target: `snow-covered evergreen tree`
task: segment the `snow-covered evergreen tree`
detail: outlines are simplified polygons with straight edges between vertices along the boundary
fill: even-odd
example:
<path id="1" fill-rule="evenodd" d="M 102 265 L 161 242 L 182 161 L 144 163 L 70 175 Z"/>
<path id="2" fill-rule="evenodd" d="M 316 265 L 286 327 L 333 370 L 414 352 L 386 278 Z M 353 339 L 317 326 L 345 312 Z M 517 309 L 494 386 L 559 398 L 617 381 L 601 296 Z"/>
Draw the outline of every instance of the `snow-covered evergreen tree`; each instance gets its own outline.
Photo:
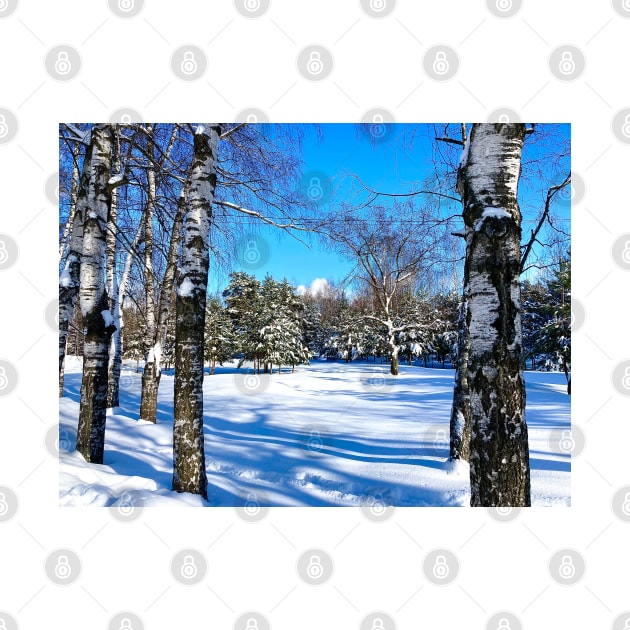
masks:
<path id="1" fill-rule="evenodd" d="M 229 314 L 222 304 L 218 297 L 211 297 L 207 302 L 206 308 L 205 331 L 205 360 L 208 361 L 211 375 L 215 373 L 215 367 L 217 363 L 222 366 L 224 362 L 229 361 L 235 350 L 235 340 L 232 322 Z"/>
<path id="2" fill-rule="evenodd" d="M 230 283 L 223 293 L 227 311 L 232 321 L 235 339 L 235 353 L 243 354 L 241 358 L 254 361 L 255 369 L 258 369 L 259 357 L 257 353 L 258 339 L 258 333 L 262 325 L 261 320 L 262 305 L 261 284 L 259 280 L 245 272 L 238 271 L 230 274 Z"/>

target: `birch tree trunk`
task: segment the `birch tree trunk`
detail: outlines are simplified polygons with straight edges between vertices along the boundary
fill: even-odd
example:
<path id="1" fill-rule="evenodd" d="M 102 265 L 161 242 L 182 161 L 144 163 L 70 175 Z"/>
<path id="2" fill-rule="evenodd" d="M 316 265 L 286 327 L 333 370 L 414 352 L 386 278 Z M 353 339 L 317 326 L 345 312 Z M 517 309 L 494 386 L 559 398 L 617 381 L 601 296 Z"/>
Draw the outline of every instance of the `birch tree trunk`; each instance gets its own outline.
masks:
<path id="1" fill-rule="evenodd" d="M 60 273 L 59 286 L 59 397 L 63 397 L 64 371 L 65 355 L 69 324 L 75 307 L 76 298 L 79 292 L 81 259 L 83 247 L 84 216 L 87 205 L 91 168 L 92 145 L 90 144 L 86 150 L 74 210 L 72 214 L 72 225 L 70 233 L 69 249 L 64 270 Z"/>
<path id="2" fill-rule="evenodd" d="M 458 186 L 463 202 L 463 213 L 466 229 L 466 257 L 464 273 L 464 296 L 467 304 L 466 319 L 470 341 L 467 370 L 471 412 L 470 473 L 472 506 L 527 506 L 531 505 L 528 435 L 525 417 L 525 390 L 522 372 L 522 342 L 520 304 L 520 257 L 521 213 L 516 199 L 525 129 L 523 124 L 473 124 L 458 174 Z"/>
<path id="3" fill-rule="evenodd" d="M 78 194 L 80 180 L 79 179 L 80 176 L 78 164 L 78 159 L 80 151 L 80 146 L 78 143 L 73 146 L 71 151 L 73 160 L 72 179 L 71 184 L 70 205 L 68 218 L 60 244 L 59 255 L 61 261 L 68 245 L 68 241 L 71 236 L 73 229 L 76 211 Z"/>
<path id="4" fill-rule="evenodd" d="M 118 292 L 116 270 L 116 249 L 118 218 L 118 191 L 115 187 L 111 192 L 111 198 L 108 217 L 108 228 L 106 236 L 106 266 L 107 288 L 109 300 L 109 310 L 113 317 L 116 328 L 111 337 L 108 361 L 108 385 L 107 408 L 119 406 L 118 387 L 114 388 L 114 363 L 117 347 L 120 343 L 120 328 L 117 324 L 119 317 Z M 121 167 L 120 152 L 120 140 L 119 131 L 117 128 L 113 145 L 112 158 L 113 172 L 118 173 Z"/>
<path id="5" fill-rule="evenodd" d="M 156 195 L 155 168 L 155 147 L 153 137 L 153 129 L 151 125 L 147 125 L 146 130 L 148 138 L 147 148 L 149 159 L 147 170 L 147 203 L 144 215 L 145 226 L 144 259 L 144 272 L 146 308 L 144 344 L 146 357 L 143 373 L 140 412 L 140 418 L 156 423 L 158 384 L 159 386 L 159 363 L 161 351 L 159 341 L 156 341 L 155 283 L 153 268 L 153 232 L 152 228 Z"/>
<path id="6" fill-rule="evenodd" d="M 467 376 L 468 362 L 470 340 L 466 322 L 467 304 L 464 299 L 461 306 L 458 321 L 458 339 L 456 369 L 452 408 L 450 422 L 450 461 L 461 459 L 468 461 L 470 456 L 470 432 L 471 424 L 470 395 Z"/>
<path id="7" fill-rule="evenodd" d="M 176 304 L 176 329 L 173 458 L 173 491 L 199 494 L 207 500 L 207 481 L 205 463 L 203 424 L 204 329 L 209 260 L 208 240 L 216 180 L 216 164 L 220 126 L 216 124 L 208 124 L 198 127 L 194 137 L 194 151 L 186 215 L 183 220 L 183 229 Z"/>
<path id="8" fill-rule="evenodd" d="M 79 296 L 85 331 L 82 385 L 76 448 L 88 462 L 103 464 L 104 442 L 107 402 L 108 360 L 110 338 L 114 329 L 105 282 L 106 234 L 109 208 L 111 201 L 111 192 L 108 182 L 110 176 L 113 133 L 111 125 L 98 123 L 92 129 L 89 185 L 84 219 L 83 250 L 81 259 Z"/>
<path id="9" fill-rule="evenodd" d="M 107 406 L 112 407 L 119 406 L 119 395 L 120 377 L 122 365 L 123 345 L 123 336 L 124 320 L 122 310 L 127 290 L 132 263 L 137 251 L 138 245 L 144 232 L 144 225 L 141 219 L 136 232 L 132 245 L 127 253 L 120 282 L 116 288 L 117 292 L 116 308 L 112 314 L 114 318 L 114 323 L 116 330 L 112 336 L 112 341 L 110 347 L 109 367 L 108 390 L 108 401 Z"/>

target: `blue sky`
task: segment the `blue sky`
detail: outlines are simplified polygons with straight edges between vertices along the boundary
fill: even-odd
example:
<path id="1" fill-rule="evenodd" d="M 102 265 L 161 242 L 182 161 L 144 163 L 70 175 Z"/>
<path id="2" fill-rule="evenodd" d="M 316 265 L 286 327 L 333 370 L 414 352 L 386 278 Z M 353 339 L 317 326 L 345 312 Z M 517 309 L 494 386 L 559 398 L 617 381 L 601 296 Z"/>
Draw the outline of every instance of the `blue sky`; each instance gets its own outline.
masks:
<path id="1" fill-rule="evenodd" d="M 319 135 L 313 126 L 305 126 L 303 143 L 304 175 L 302 186 L 308 186 L 313 177 L 317 177 L 326 191 L 329 184 L 335 188 L 335 200 L 345 201 L 353 198 L 352 186 L 347 178 L 354 172 L 370 188 L 384 192 L 395 193 L 407 192 L 433 172 L 432 152 L 433 125 L 397 124 L 385 126 L 384 141 L 371 143 L 365 132 L 353 123 L 319 125 Z M 286 277 L 294 284 L 308 286 L 317 278 L 340 280 L 349 272 L 353 265 L 339 255 L 326 249 L 317 241 L 299 232 L 299 237 L 310 242 L 311 249 L 279 230 L 272 228 L 262 228 L 256 238 L 262 257 L 268 259 L 264 265 L 252 267 L 245 266 L 239 267 L 263 280 L 267 273 L 279 279 Z M 570 156 L 557 163 L 557 175 L 548 171 L 537 174 L 535 166 L 544 153 L 554 149 L 555 143 L 551 139 L 537 146 L 529 142 L 524 151 L 523 162 L 534 166 L 529 168 L 527 181 L 521 182 L 520 195 L 524 234 L 529 234 L 535 224 L 536 214 L 542 206 L 543 194 L 551 181 L 557 184 L 557 178 L 570 169 Z M 563 219 L 562 226 L 569 232 L 570 203 L 564 199 L 555 205 L 556 213 Z M 554 126 L 553 131 L 557 140 L 566 141 L 570 135 L 570 125 Z M 217 279 L 211 275 L 209 291 L 221 291 L 226 283 L 225 277 Z M 459 203 L 446 201 L 443 207 L 444 212 L 451 210 L 451 215 L 462 212 Z M 544 131 L 543 126 L 538 124 L 538 130 Z"/>

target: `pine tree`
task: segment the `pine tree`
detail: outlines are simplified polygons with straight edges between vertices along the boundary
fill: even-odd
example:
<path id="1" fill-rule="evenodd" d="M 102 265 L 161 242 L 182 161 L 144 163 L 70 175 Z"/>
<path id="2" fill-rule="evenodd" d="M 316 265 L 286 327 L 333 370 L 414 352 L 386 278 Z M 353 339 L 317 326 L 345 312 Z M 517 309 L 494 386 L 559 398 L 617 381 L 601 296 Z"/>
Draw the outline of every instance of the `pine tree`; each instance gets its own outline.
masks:
<path id="1" fill-rule="evenodd" d="M 232 321 L 237 352 L 243 355 L 243 360 L 254 360 L 254 368 L 258 369 L 258 363 L 260 358 L 257 353 L 257 347 L 259 342 L 258 335 L 261 325 L 262 298 L 261 293 L 261 284 L 255 277 L 243 272 L 235 272 L 230 275 L 230 282 L 223 294 L 226 305 L 226 309 Z"/>
<path id="2" fill-rule="evenodd" d="M 208 300 L 206 307 L 205 332 L 205 349 L 204 353 L 205 359 L 209 363 L 210 371 L 210 375 L 214 374 L 216 364 L 222 365 L 231 358 L 235 347 L 235 341 L 232 321 L 227 311 L 221 303 L 218 297 L 213 297 Z"/>

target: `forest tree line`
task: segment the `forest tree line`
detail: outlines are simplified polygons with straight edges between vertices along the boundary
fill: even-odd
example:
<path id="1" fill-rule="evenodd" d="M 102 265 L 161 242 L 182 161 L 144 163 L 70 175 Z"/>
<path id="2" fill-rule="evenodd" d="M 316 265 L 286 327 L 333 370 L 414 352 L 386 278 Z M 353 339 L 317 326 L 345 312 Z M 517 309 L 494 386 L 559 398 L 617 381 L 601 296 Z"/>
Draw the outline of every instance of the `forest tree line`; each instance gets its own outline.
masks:
<path id="1" fill-rule="evenodd" d="M 544 250 L 560 252 L 569 235 L 552 221 L 554 201 L 570 183 L 570 175 L 558 177 L 566 167 L 569 151 L 552 133 L 519 123 L 492 123 L 433 127 L 432 143 L 435 172 L 419 179 L 413 190 L 390 193 L 371 190 L 355 177 L 341 189 L 343 200 L 327 206 L 303 184 L 302 125 L 202 124 L 133 124 L 60 125 L 60 168 L 59 393 L 63 395 L 65 353 L 80 349 L 84 360 L 76 448 L 90 462 L 103 463 L 106 409 L 118 405 L 123 356 L 143 355 L 140 419 L 156 422 L 159 382 L 164 364 L 174 364 L 173 490 L 207 495 L 203 435 L 203 378 L 205 366 L 239 355 L 254 362 L 256 371 L 297 365 L 315 354 L 349 360 L 370 356 L 388 361 L 392 375 L 398 374 L 399 360 L 438 358 L 444 365 L 449 358 L 456 368 L 451 425 L 451 457 L 471 462 L 471 505 L 529 505 L 529 471 L 523 369 L 529 359 L 534 367 L 558 367 L 569 377 L 570 345 L 569 325 L 570 267 L 568 252 L 550 259 Z M 241 240 L 261 224 L 306 238 L 313 233 L 321 243 L 353 262 L 350 293 L 333 287 L 321 294 L 298 295 L 288 282 L 235 273 L 222 296 L 207 296 L 210 265 L 231 267 Z M 520 182 L 538 187 L 543 197 L 530 233 L 524 233 L 517 191 Z M 422 292 L 422 280 L 453 270 L 454 293 Z M 534 282 L 521 279 L 532 266 L 555 271 Z M 535 146 L 532 160 L 522 161 L 524 147 Z M 463 257 L 462 284 L 455 269 Z"/>

